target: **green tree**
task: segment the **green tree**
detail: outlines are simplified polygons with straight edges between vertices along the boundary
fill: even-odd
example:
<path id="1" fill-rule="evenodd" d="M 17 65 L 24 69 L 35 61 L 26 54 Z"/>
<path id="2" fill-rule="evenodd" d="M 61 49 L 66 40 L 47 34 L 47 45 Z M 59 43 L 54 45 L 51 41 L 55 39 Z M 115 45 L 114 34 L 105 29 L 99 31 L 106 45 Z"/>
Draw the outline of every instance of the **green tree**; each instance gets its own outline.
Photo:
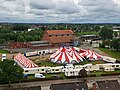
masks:
<path id="1" fill-rule="evenodd" d="M 0 37 L 0 44 L 1 44 L 5 43 L 5 39 L 1 39 Z"/>
<path id="2" fill-rule="evenodd" d="M 33 41 L 33 37 L 31 36 L 26 36 L 26 40 L 27 42 L 32 41 Z"/>
<path id="3" fill-rule="evenodd" d="M 113 37 L 113 32 L 112 27 L 106 26 L 104 26 L 101 30 L 99 34 L 103 40 L 110 39 L 114 38 Z"/>
<path id="4" fill-rule="evenodd" d="M 34 37 L 34 41 L 39 41 L 40 40 L 40 36 L 39 35 L 35 35 Z"/>
<path id="5" fill-rule="evenodd" d="M 114 39 L 111 41 L 111 45 L 110 43 L 111 48 L 113 48 L 117 50 L 118 52 L 120 49 L 120 39 Z"/>
<path id="6" fill-rule="evenodd" d="M 21 68 L 16 64 L 15 63 L 14 61 L 10 60 L 3 60 L 5 61 L 1 61 L 0 64 L 0 83 L 9 83 L 10 86 L 10 83 L 16 81 L 20 81 L 22 79 L 23 75 L 23 69 Z"/>
<path id="7" fill-rule="evenodd" d="M 18 42 L 25 42 L 25 38 L 22 36 L 18 36 L 17 39 Z"/>
<path id="8" fill-rule="evenodd" d="M 86 77 L 87 77 L 87 72 L 84 68 L 80 70 L 79 75 L 79 76 L 83 78 Z"/>
<path id="9" fill-rule="evenodd" d="M 117 37 L 118 35 L 118 33 L 116 32 L 114 32 L 114 36 Z"/>

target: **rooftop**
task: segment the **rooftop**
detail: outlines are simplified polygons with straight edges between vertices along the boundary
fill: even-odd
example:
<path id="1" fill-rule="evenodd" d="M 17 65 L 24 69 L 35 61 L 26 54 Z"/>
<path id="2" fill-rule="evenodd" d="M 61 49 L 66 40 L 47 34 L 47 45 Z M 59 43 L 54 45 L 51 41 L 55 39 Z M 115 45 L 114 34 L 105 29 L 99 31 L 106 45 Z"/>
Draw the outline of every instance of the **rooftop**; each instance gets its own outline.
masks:
<path id="1" fill-rule="evenodd" d="M 81 35 L 81 37 L 86 37 L 97 36 L 93 34 L 91 35 Z"/>
<path id="2" fill-rule="evenodd" d="M 49 35 L 53 35 L 60 34 L 60 35 L 65 34 L 73 34 L 75 33 L 71 30 L 47 30 L 47 32 Z"/>
<path id="3" fill-rule="evenodd" d="M 64 83 L 56 84 L 52 84 L 50 87 L 51 90 L 88 90 L 88 87 L 86 83 L 84 82 L 75 82 L 71 83 Z"/>
<path id="4" fill-rule="evenodd" d="M 52 36 L 54 37 L 50 37 L 51 42 L 54 43 L 58 43 L 71 42 L 71 40 L 75 38 L 75 36 L 56 36 L 58 37 Z"/>
<path id="5" fill-rule="evenodd" d="M 120 85 L 117 80 L 108 80 L 104 81 L 98 81 L 96 82 L 100 89 L 101 90 L 120 90 Z"/>

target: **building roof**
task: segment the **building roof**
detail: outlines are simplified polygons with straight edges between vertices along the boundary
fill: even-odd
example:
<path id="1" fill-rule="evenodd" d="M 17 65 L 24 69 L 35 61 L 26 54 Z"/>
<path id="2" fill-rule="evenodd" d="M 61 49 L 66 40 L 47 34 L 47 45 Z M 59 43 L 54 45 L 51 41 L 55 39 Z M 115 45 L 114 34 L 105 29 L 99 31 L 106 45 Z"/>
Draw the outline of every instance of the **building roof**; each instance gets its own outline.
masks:
<path id="1" fill-rule="evenodd" d="M 32 41 L 28 43 L 35 44 L 45 44 L 50 42 L 47 41 Z"/>
<path id="2" fill-rule="evenodd" d="M 117 80 L 108 80 L 104 81 L 98 81 L 96 82 L 99 88 L 99 90 L 120 90 L 120 85 Z"/>
<path id="3" fill-rule="evenodd" d="M 94 34 L 90 34 L 92 35 L 81 35 L 81 37 L 96 37 L 96 35 Z"/>
<path id="4" fill-rule="evenodd" d="M 71 40 L 75 38 L 75 36 L 59 36 L 55 37 L 57 36 L 51 36 L 53 37 L 49 37 L 51 42 L 54 43 L 58 43 L 71 42 Z"/>
<path id="5" fill-rule="evenodd" d="M 51 90 L 88 90 L 88 88 L 87 83 L 83 82 L 75 82 L 71 83 L 65 83 L 55 84 L 51 84 L 50 89 Z"/>
<path id="6" fill-rule="evenodd" d="M 71 30 L 47 30 L 47 33 L 50 35 L 55 35 L 58 34 L 56 35 L 68 34 L 73 34 L 75 33 Z"/>

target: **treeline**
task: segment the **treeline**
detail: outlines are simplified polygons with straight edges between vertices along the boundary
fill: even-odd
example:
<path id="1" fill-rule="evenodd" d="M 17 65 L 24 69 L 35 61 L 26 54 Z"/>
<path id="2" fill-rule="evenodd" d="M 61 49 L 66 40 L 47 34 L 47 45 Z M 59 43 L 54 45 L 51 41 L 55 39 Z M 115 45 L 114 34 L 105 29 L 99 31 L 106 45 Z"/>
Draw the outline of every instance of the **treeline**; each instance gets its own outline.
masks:
<path id="1" fill-rule="evenodd" d="M 112 27 L 106 27 L 106 26 L 102 28 L 99 34 L 99 35 L 103 41 L 101 45 L 100 43 L 100 47 L 105 48 L 107 45 L 108 48 L 115 49 L 118 51 L 120 51 L 120 38 L 113 38 L 114 35 L 117 36 L 116 33 L 117 32 L 113 32 Z"/>
<path id="2" fill-rule="evenodd" d="M 110 36 L 114 33 L 112 31 L 111 33 L 112 27 L 112 25 L 105 25 L 101 24 L 103 25 L 97 24 L 5 24 L 4 26 L 4 24 L 0 26 L 0 44 L 5 43 L 7 43 L 13 41 L 17 42 L 15 41 L 23 42 L 34 41 L 41 40 L 43 33 L 44 30 L 64 30 L 68 29 L 66 30 L 70 29 L 74 31 L 76 35 L 77 36 L 79 37 L 80 35 L 87 34 L 95 34 L 99 36 L 101 36 L 102 39 L 106 39 L 106 36 L 109 36 L 112 40 L 113 35 L 112 37 Z M 29 31 L 27 30 L 30 28 L 35 29 L 31 31 Z M 116 34 L 117 33 L 113 34 L 116 35 Z M 103 34 L 104 33 L 106 34 Z"/>
<path id="3" fill-rule="evenodd" d="M 18 24 L 14 24 L 16 25 L 5 25 L 0 27 L 0 44 L 8 43 L 9 42 L 13 41 L 17 42 L 17 41 L 21 42 L 36 41 L 41 40 L 41 38 L 43 34 L 43 28 L 42 27 L 40 28 L 35 28 L 35 29 L 28 32 L 28 28 L 30 28 L 30 26 L 28 25 Z"/>

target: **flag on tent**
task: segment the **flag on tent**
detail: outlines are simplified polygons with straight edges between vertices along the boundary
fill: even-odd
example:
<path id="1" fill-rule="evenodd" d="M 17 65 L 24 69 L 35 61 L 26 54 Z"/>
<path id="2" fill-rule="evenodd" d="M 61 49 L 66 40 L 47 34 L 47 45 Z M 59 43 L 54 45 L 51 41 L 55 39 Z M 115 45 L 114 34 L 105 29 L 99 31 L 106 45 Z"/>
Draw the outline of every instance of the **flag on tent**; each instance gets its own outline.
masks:
<path id="1" fill-rule="evenodd" d="M 15 60 L 24 67 L 27 68 L 33 68 L 38 67 L 35 63 L 24 56 L 20 53 L 18 53 L 18 55 L 14 57 L 14 61 Z"/>

